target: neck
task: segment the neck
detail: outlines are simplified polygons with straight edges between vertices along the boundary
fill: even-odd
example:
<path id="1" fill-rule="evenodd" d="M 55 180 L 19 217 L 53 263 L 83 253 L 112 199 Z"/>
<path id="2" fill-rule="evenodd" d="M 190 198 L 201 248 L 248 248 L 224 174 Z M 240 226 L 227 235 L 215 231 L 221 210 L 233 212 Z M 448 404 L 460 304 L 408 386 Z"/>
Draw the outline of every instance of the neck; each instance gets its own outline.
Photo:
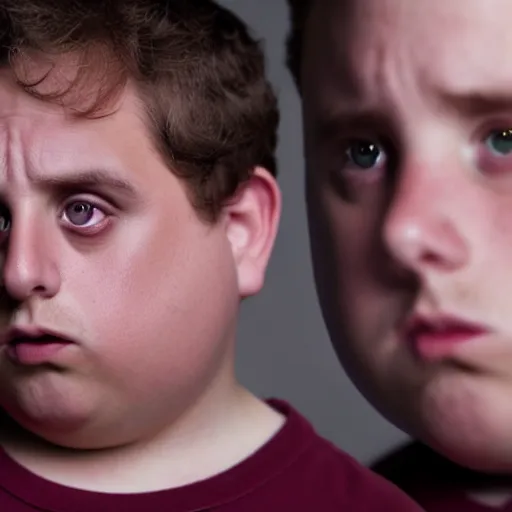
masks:
<path id="1" fill-rule="evenodd" d="M 282 426 L 284 418 L 240 386 L 234 385 L 220 396 L 210 393 L 184 412 L 179 419 L 159 432 L 156 436 L 125 446 L 102 450 L 78 450 L 66 449 L 46 443 L 12 424 L 3 437 L 2 443 L 6 452 L 21 465 L 43 478 L 65 486 L 91 491 L 115 493 L 135 493 L 155 491 L 183 486 L 211 477 L 228 469 L 245 459 L 269 440 Z"/>

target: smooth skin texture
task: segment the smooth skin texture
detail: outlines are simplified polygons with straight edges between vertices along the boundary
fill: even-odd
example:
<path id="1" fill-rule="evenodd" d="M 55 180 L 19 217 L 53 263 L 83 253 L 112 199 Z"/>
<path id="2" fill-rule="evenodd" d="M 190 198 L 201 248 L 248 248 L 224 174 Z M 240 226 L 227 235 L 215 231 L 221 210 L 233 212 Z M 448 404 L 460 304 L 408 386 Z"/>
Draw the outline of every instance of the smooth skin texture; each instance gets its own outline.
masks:
<path id="1" fill-rule="evenodd" d="M 14 326 L 39 326 L 75 342 L 54 355 L 48 363 L 32 367 L 16 365 L 7 357 L 5 345 L 0 348 L 0 404 L 26 431 L 15 426 L 3 429 L 1 441 L 10 455 L 32 471 L 58 483 L 84 489 L 111 492 L 142 492 L 173 487 L 204 479 L 236 464 L 266 442 L 282 426 L 283 418 L 239 386 L 234 375 L 235 330 L 240 300 L 259 292 L 276 233 L 280 211 L 280 194 L 273 176 L 260 167 L 223 210 L 217 222 L 207 224 L 191 205 L 189 191 L 164 163 L 152 144 L 140 100 L 130 83 L 109 116 L 91 120 L 73 118 L 65 108 L 32 98 L 14 83 L 11 70 L 0 73 L 0 191 L 2 214 L 2 334 Z M 75 69 L 64 59 L 54 77 L 65 76 Z"/>
<path id="2" fill-rule="evenodd" d="M 355 1 L 317 0 L 314 4 L 307 28 L 302 76 L 307 172 L 307 195 L 312 249 L 317 285 L 325 319 L 336 349 L 349 374 L 372 403 L 393 422 L 461 464 L 480 470 L 507 472 L 512 471 L 512 308 L 509 294 L 512 287 L 512 95 L 512 4 L 506 0 L 367 0 Z M 401 327 L 413 313 L 449 315 L 486 326 L 490 334 L 473 342 L 461 344 L 445 357 L 432 363 L 418 358 L 400 335 Z"/>

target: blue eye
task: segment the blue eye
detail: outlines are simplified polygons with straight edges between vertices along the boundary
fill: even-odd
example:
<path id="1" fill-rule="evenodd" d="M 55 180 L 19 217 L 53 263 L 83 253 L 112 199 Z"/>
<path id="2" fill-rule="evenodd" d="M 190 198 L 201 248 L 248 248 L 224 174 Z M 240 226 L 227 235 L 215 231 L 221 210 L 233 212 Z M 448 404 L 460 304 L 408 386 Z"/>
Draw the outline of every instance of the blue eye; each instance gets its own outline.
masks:
<path id="1" fill-rule="evenodd" d="M 381 146 L 370 140 L 357 140 L 352 142 L 351 142 L 346 151 L 348 158 L 352 164 L 363 169 L 370 169 L 379 164 L 384 156 Z"/>
<path id="2" fill-rule="evenodd" d="M 498 130 L 494 131 L 485 139 L 485 143 L 491 151 L 495 154 L 500 156 L 504 156 L 509 155 L 512 151 L 512 129 L 507 129 L 503 130 Z"/>

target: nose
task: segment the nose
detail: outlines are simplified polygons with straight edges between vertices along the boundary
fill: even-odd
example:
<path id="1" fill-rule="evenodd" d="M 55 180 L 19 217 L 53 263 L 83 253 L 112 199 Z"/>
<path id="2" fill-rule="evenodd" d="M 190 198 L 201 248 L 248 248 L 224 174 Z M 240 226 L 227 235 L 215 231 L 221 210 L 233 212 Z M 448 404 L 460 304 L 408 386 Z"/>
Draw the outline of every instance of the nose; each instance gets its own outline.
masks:
<path id="1" fill-rule="evenodd" d="M 61 285 L 61 278 L 57 264 L 55 244 L 51 243 L 48 232 L 37 218 L 13 220 L 5 252 L 3 269 L 3 286 L 8 295 L 18 301 L 24 301 L 35 295 L 48 298 L 57 294 Z"/>
<path id="2" fill-rule="evenodd" d="M 469 258 L 469 249 L 467 240 L 463 235 L 463 230 L 467 225 L 468 220 L 462 190 L 453 180 L 449 182 L 445 177 L 425 167 L 405 168 L 396 190 L 384 223 L 384 239 L 388 250 L 402 265 L 418 274 L 430 271 L 454 271 L 464 266 Z"/>

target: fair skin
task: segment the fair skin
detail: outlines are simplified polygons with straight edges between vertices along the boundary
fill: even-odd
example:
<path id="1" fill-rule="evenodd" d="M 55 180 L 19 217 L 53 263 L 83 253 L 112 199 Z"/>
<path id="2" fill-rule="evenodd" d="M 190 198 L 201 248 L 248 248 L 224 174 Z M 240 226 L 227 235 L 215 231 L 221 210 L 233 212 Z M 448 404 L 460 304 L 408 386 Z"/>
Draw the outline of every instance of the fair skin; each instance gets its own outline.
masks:
<path id="1" fill-rule="evenodd" d="M 35 99 L 17 87 L 9 70 L 0 73 L 0 192 L 2 211 L 2 265 L 1 336 L 13 327 L 47 330 L 73 342 L 43 356 L 27 343 L 22 362 L 14 359 L 4 341 L 0 347 L 0 404 L 16 422 L 1 429 L 2 446 L 18 462 L 39 475 L 70 487 L 109 492 L 143 492 L 179 486 L 212 476 L 238 463 L 260 447 L 282 426 L 283 418 L 238 385 L 234 373 L 234 339 L 240 300 L 260 291 L 280 215 L 280 194 L 274 178 L 260 167 L 223 210 L 215 223 L 206 222 L 191 205 L 186 187 L 166 166 L 150 141 L 141 103 L 129 83 L 109 116 L 91 120 L 73 118 L 65 108 Z"/>
<path id="2" fill-rule="evenodd" d="M 480 471 L 512 472 L 512 326 L 510 301 L 512 244 L 512 130 L 512 35 L 510 28 L 512 5 L 508 0 L 367 0 L 357 1 L 317 0 L 308 21 L 302 77 L 307 167 L 307 199 L 317 286 L 326 322 L 342 362 L 361 390 L 392 421 L 457 462 Z M 434 319 L 452 317 L 484 327 L 481 333 L 461 337 L 462 342 L 443 342 L 422 351 L 407 336 L 408 322 L 419 317 Z"/>

